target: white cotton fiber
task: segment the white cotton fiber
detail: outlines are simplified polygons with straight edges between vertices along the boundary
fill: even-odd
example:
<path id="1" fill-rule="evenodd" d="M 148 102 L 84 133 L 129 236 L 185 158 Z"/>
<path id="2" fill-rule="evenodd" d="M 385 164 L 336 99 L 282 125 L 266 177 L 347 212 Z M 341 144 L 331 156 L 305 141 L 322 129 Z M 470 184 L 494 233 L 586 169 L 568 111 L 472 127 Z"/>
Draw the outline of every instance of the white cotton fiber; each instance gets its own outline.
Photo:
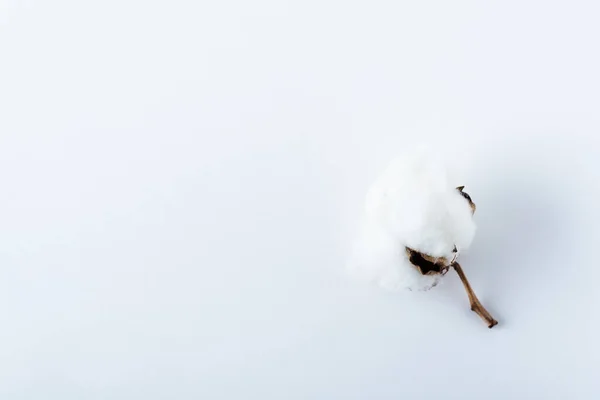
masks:
<path id="1" fill-rule="evenodd" d="M 435 257 L 444 257 L 450 261 L 458 255 L 452 251 L 456 248 L 459 252 L 468 248 L 472 241 L 476 230 L 469 201 L 455 188 L 463 182 L 452 182 L 439 155 L 422 148 L 393 160 L 373 184 L 367 194 L 364 218 L 360 233 L 352 255 L 351 270 L 354 275 L 374 282 L 387 289 L 394 290 L 401 289 L 426 290 L 436 285 L 441 278 L 440 274 L 424 276 L 410 263 L 404 248 L 409 247 L 422 253 Z"/>

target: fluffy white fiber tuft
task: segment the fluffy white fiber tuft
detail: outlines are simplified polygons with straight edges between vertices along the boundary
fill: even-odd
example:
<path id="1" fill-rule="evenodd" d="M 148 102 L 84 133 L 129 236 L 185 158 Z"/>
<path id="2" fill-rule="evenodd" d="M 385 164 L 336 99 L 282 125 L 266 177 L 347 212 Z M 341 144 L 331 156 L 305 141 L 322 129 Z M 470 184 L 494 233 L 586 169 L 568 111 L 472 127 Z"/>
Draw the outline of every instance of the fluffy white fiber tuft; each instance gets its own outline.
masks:
<path id="1" fill-rule="evenodd" d="M 440 157 L 430 150 L 420 148 L 414 152 L 393 160 L 373 184 L 367 194 L 364 218 L 360 233 L 354 249 L 351 264 L 351 271 L 354 276 L 374 282 L 389 290 L 407 289 L 414 290 L 427 290 L 436 285 L 441 279 L 440 275 L 424 276 L 410 263 L 405 251 L 405 246 L 435 257 L 444 257 L 451 261 L 456 256 L 453 252 L 455 245 L 459 252 L 467 249 L 473 240 L 476 229 L 469 203 L 456 188 L 462 182 L 452 182 Z"/>

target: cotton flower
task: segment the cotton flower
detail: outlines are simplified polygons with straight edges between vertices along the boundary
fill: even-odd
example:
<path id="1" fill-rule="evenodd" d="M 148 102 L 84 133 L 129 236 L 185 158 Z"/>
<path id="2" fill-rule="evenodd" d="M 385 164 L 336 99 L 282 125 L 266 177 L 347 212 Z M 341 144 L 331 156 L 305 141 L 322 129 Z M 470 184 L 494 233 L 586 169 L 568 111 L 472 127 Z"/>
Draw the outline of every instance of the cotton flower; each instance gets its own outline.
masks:
<path id="1" fill-rule="evenodd" d="M 476 227 L 472 217 L 477 207 L 462 186 L 456 186 L 449 176 L 445 166 L 435 154 L 425 148 L 394 159 L 372 185 L 367 193 L 362 230 L 354 252 L 352 267 L 355 274 L 371 281 L 388 290 L 429 290 L 436 286 L 451 268 L 456 270 L 469 296 L 472 310 L 478 313 L 491 327 L 497 324 L 478 301 L 457 261 L 461 253 L 468 249 L 474 238 Z"/>

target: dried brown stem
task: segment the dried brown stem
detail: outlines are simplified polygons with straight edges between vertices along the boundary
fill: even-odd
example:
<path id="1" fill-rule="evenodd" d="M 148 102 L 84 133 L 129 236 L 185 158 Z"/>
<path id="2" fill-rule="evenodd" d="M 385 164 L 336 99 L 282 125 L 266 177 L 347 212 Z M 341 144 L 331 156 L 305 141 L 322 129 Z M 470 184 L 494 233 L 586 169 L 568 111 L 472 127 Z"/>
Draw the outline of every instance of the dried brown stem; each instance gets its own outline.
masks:
<path id="1" fill-rule="evenodd" d="M 478 299 L 475 294 L 468 281 L 466 276 L 459 263 L 453 263 L 452 266 L 455 270 L 459 276 L 463 284 L 468 295 L 472 311 L 473 311 L 483 319 L 487 324 L 490 329 L 499 323 L 489 314 L 489 313 L 483 306 Z"/>

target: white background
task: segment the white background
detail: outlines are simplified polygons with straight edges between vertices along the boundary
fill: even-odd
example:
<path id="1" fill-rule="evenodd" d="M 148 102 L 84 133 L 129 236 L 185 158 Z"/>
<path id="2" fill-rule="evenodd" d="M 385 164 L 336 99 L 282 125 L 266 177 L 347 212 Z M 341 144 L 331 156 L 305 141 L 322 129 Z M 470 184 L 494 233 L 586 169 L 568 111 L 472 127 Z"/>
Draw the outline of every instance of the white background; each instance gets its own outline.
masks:
<path id="1" fill-rule="evenodd" d="M 600 8 L 595 1 L 506 1 L 176 0 L 152 1 L 0 0 L 0 399 L 25 399 L 597 399 L 600 394 L 598 213 L 600 152 Z M 471 310 L 457 276 L 449 275 L 443 285 L 426 294 L 390 294 L 349 281 L 343 273 L 366 188 L 391 157 L 422 139 L 441 144 L 465 172 L 463 183 L 478 205 L 478 237 L 462 263 L 477 294 L 501 324 L 490 331 Z"/>

